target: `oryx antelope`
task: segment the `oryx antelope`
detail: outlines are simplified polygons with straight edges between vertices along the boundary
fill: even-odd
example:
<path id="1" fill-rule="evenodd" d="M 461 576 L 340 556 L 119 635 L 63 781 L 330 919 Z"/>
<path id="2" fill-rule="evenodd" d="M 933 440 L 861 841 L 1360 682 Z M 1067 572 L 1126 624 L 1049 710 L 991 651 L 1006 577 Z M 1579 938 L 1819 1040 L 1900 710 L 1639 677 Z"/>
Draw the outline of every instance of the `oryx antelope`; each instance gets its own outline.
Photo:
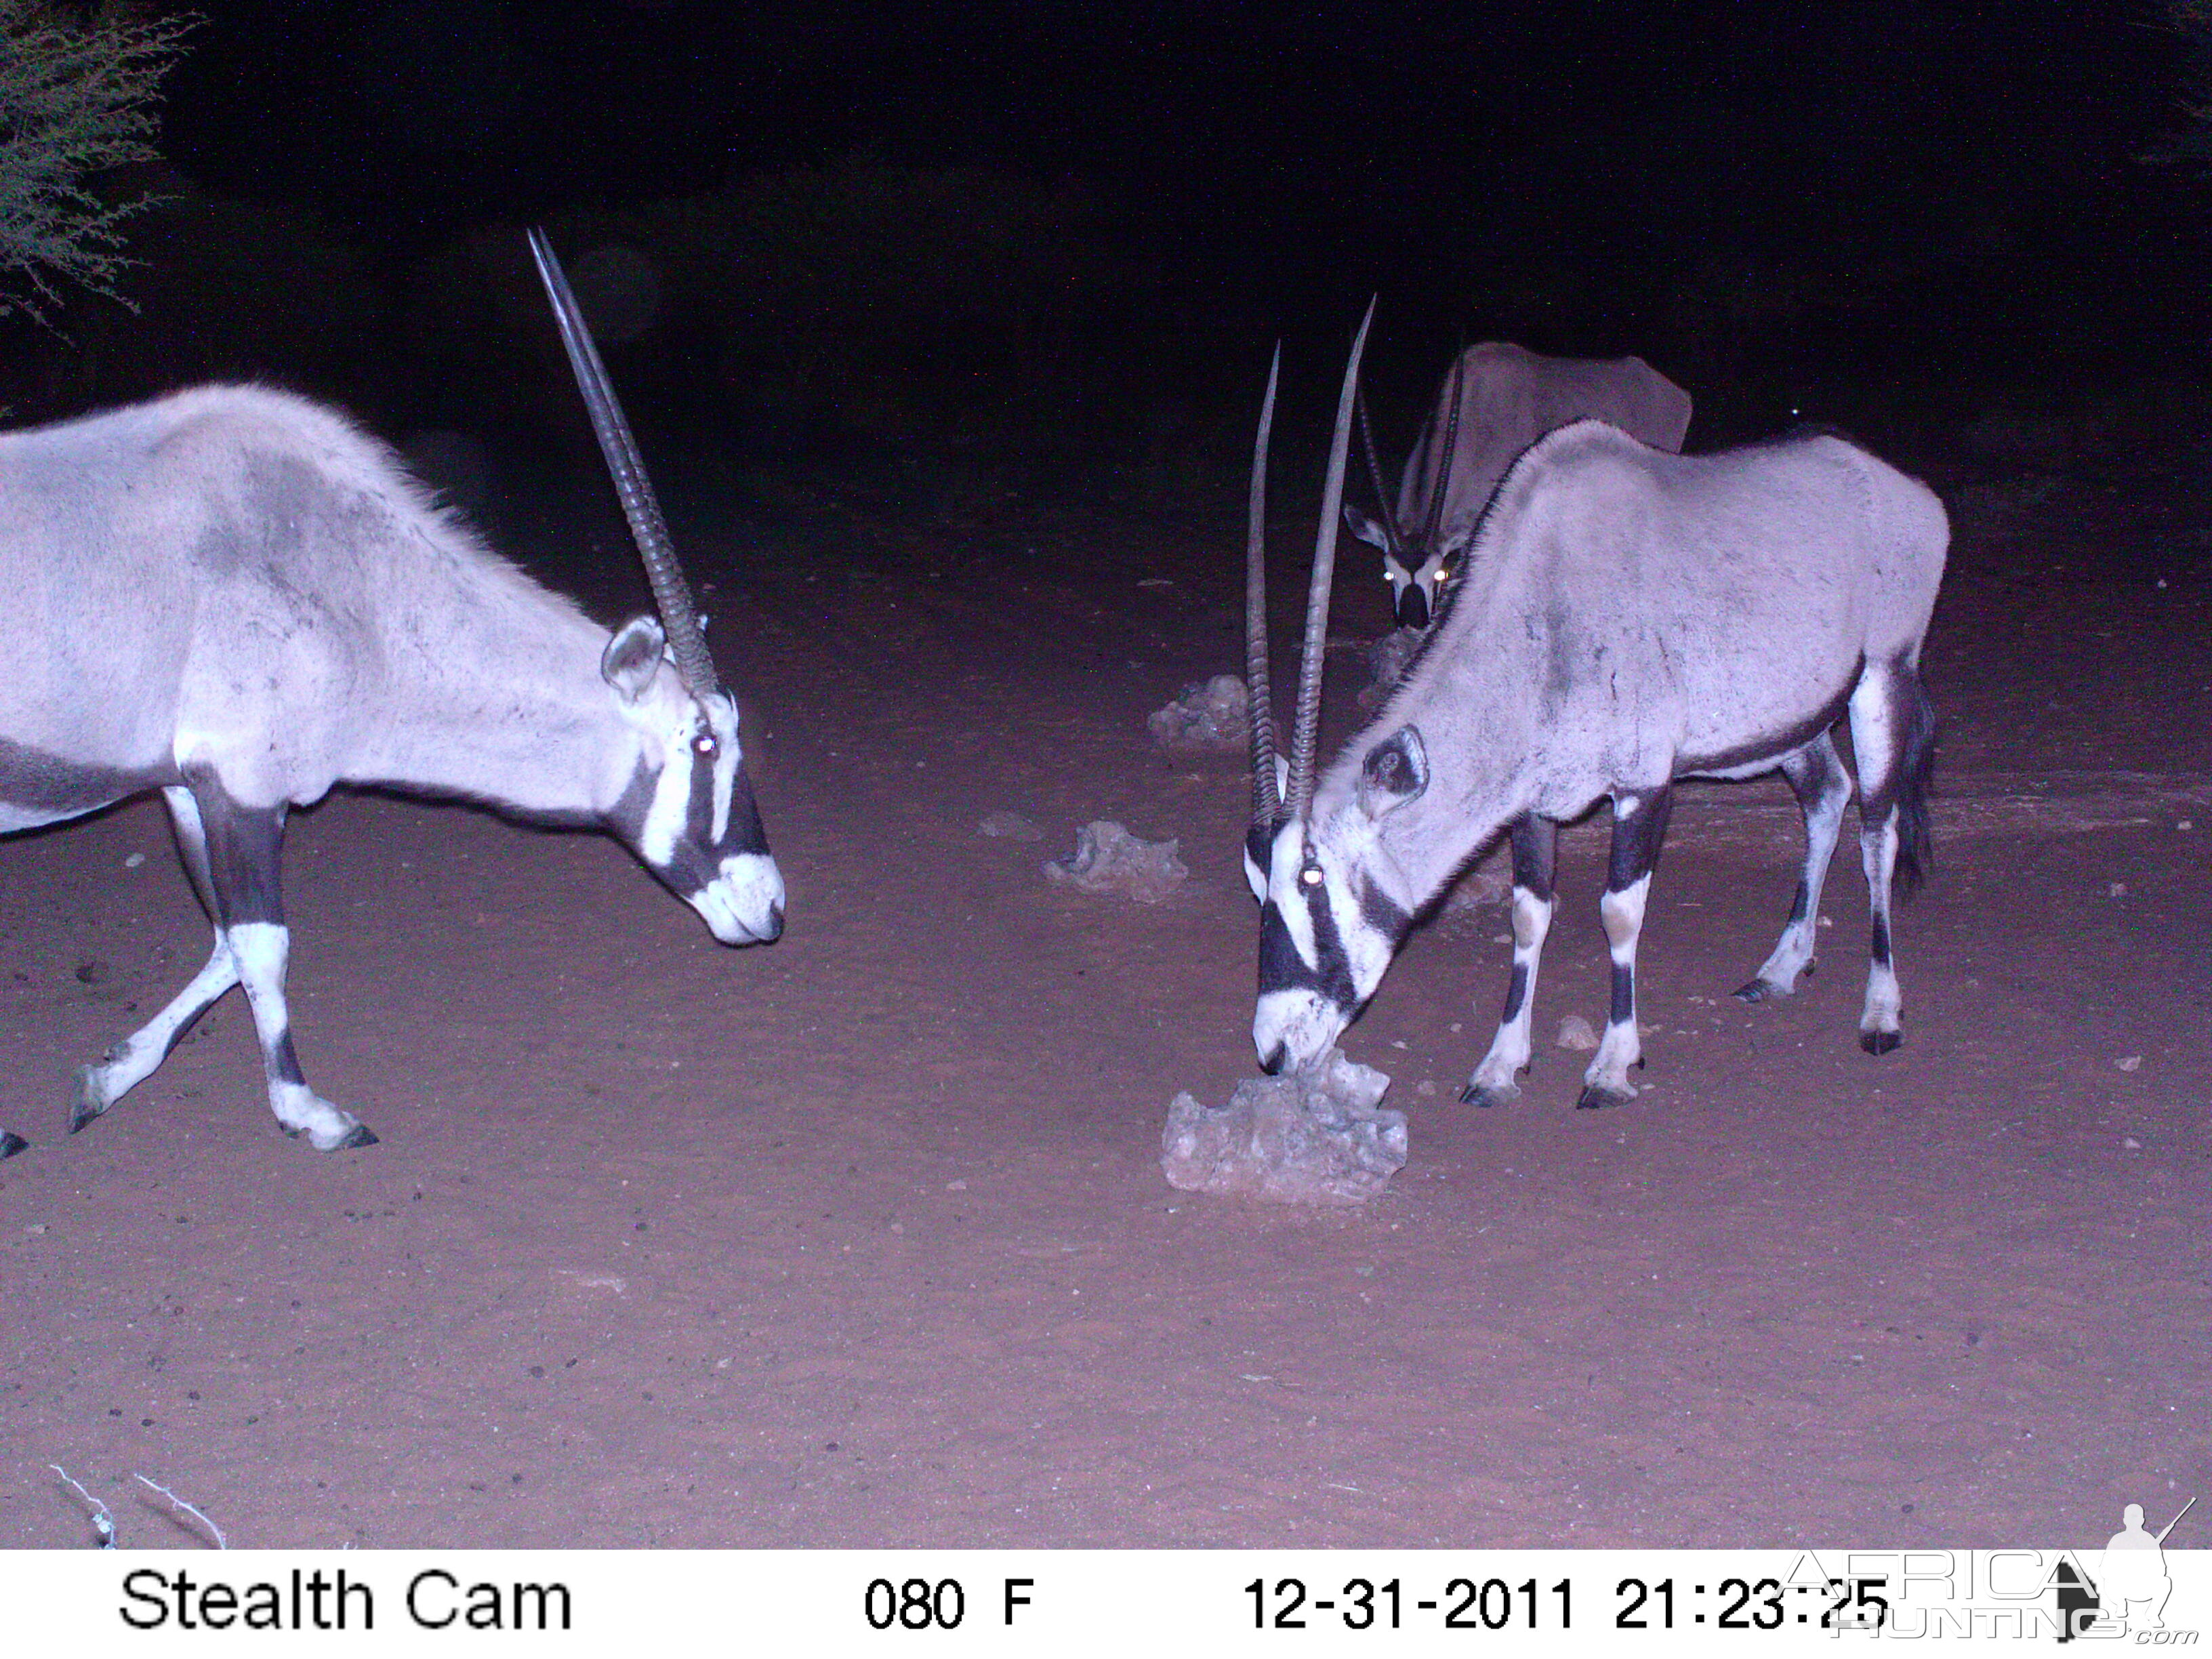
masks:
<path id="1" fill-rule="evenodd" d="M 1273 375 L 1255 449 L 1248 556 L 1248 643 L 1255 790 L 1247 869 L 1263 902 L 1254 1043 L 1267 1071 L 1316 1064 L 1373 994 L 1413 919 L 1483 845 L 1509 830 L 1514 865 L 1512 972 L 1501 1026 L 1462 1097 L 1483 1106 L 1512 1098 L 1526 1064 L 1539 956 L 1553 915 L 1556 827 L 1609 795 L 1615 814 L 1609 873 L 1601 909 L 1613 963 L 1607 1024 L 1577 1103 L 1603 1107 L 1632 1097 L 1627 1071 L 1641 1062 L 1634 978 L 1638 939 L 1675 781 L 1784 772 L 1803 808 L 1808 842 L 1795 902 L 1778 945 L 1739 996 L 1749 1000 L 1787 994 L 1814 963 L 1820 890 L 1851 787 L 1829 732 L 1848 713 L 1862 790 L 1862 856 L 1870 895 L 1872 961 L 1860 1024 L 1861 1046 L 1880 1054 L 1902 1041 L 1889 919 L 1893 875 L 1914 881 L 1924 861 L 1934 726 L 1917 665 L 1945 562 L 1948 521 L 1934 494 L 1850 443 L 1829 436 L 1795 438 L 1702 458 L 1668 455 L 1596 420 L 1555 430 L 1521 455 L 1498 488 L 1436 626 L 1379 717 L 1318 775 L 1316 755 L 1334 543 L 1364 324 L 1340 396 L 1310 597 L 1295 726 L 1280 794 L 1267 684 L 1261 507 Z"/>
<path id="2" fill-rule="evenodd" d="M 1483 343 L 1468 348 L 1447 371 L 1428 420 L 1404 468 L 1394 509 L 1384 487 L 1363 393 L 1357 408 L 1369 477 L 1383 516 L 1378 522 L 1347 503 L 1344 518 L 1355 534 L 1381 550 L 1399 624 L 1420 629 L 1429 625 L 1443 588 L 1456 568 L 1492 492 L 1518 454 L 1544 434 L 1582 418 L 1601 418 L 1658 450 L 1679 452 L 1692 415 L 1692 396 L 1640 359 L 1580 360 L 1542 356 L 1508 343 Z"/>
<path id="3" fill-rule="evenodd" d="M 289 936 L 280 897 L 279 857 L 286 814 L 340 784 L 383 785 L 463 798 L 530 819 L 594 824 L 618 836 L 729 945 L 775 939 L 782 928 L 784 891 L 744 768 L 736 705 L 722 686 L 634 444 L 573 298 L 541 232 L 532 248 L 650 579 L 659 611 L 609 632 L 491 553 L 427 499 L 386 449 L 323 407 L 269 390 L 219 386 L 0 439 L 0 632 L 10 657 L 0 681 L 0 831 L 59 822 L 155 788 L 163 792 L 189 877 L 215 926 L 211 957 L 168 1006 L 77 1078 L 70 1127 L 78 1129 L 153 1072 L 191 1021 L 234 984 L 247 994 L 278 1123 L 324 1151 L 374 1144 L 367 1127 L 308 1088 L 295 1055 L 284 995 Z"/>

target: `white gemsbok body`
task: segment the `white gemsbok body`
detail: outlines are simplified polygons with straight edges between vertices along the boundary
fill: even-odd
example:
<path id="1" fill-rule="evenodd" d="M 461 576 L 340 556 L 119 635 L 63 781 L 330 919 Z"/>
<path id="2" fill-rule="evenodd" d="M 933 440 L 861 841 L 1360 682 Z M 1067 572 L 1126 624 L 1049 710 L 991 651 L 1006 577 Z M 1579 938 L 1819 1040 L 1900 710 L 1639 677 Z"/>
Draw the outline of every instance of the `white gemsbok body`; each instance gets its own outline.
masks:
<path id="1" fill-rule="evenodd" d="M 548 244 L 534 232 L 532 245 L 649 575 L 659 612 L 610 632 L 484 549 L 463 526 L 433 506 L 388 451 L 324 407 L 265 389 L 217 386 L 0 439 L 0 831 L 58 823 L 150 789 L 163 792 L 188 874 L 215 927 L 211 957 L 170 1005 L 77 1079 L 70 1127 L 78 1129 L 154 1071 L 194 1018 L 234 984 L 248 996 L 278 1123 L 324 1151 L 374 1144 L 367 1126 L 307 1087 L 295 1054 L 283 991 L 289 941 L 280 897 L 279 859 L 286 814 L 343 783 L 464 798 L 526 818 L 601 826 L 621 839 L 729 945 L 775 939 L 785 894 L 743 766 L 735 702 L 720 684 L 690 593 L 611 388 Z"/>
<path id="2" fill-rule="evenodd" d="M 1519 454 L 1544 434 L 1586 417 L 1606 421 L 1656 449 L 1679 453 L 1692 415 L 1691 395 L 1636 356 L 1605 361 L 1544 356 L 1512 343 L 1492 342 L 1468 347 L 1446 373 L 1428 420 L 1405 465 L 1395 509 L 1389 503 L 1363 395 L 1358 401 L 1360 431 L 1370 479 L 1384 516 L 1377 522 L 1347 503 L 1344 518 L 1355 534 L 1381 550 L 1400 625 L 1425 629 L 1496 485 Z"/>
<path id="3" fill-rule="evenodd" d="M 1514 963 L 1501 1027 L 1462 1097 L 1481 1106 L 1511 1099 L 1530 1057 L 1530 1021 L 1540 954 L 1553 914 L 1556 827 L 1609 796 L 1615 813 L 1610 870 L 1601 908 L 1613 964 L 1607 1024 L 1577 1103 L 1599 1108 L 1632 1097 L 1627 1071 L 1641 1063 L 1634 976 L 1638 939 L 1675 781 L 1784 772 L 1804 809 L 1808 845 L 1794 907 L 1778 945 L 1739 996 L 1751 1001 L 1789 994 L 1814 962 L 1820 890 L 1851 787 L 1829 732 L 1848 714 L 1862 789 L 1862 857 L 1870 893 L 1872 961 L 1859 1029 L 1863 1048 L 1881 1054 L 1902 1041 L 1889 919 L 1893 875 L 1916 881 L 1924 861 L 1934 725 L 1917 668 L 1945 561 L 1949 527 L 1941 501 L 1925 487 L 1836 436 L 1793 438 L 1703 458 L 1668 455 L 1595 420 L 1555 430 L 1520 456 L 1498 489 L 1436 625 L 1378 717 L 1318 776 L 1316 750 L 1334 540 L 1364 325 L 1341 394 L 1310 601 L 1295 731 L 1279 801 L 1268 700 L 1260 523 L 1273 377 L 1255 455 L 1248 573 L 1248 672 L 1251 676 L 1255 797 L 1246 858 L 1263 905 L 1254 1043 L 1267 1071 L 1315 1066 L 1372 995 L 1414 917 L 1501 830 L 1512 841 Z"/>

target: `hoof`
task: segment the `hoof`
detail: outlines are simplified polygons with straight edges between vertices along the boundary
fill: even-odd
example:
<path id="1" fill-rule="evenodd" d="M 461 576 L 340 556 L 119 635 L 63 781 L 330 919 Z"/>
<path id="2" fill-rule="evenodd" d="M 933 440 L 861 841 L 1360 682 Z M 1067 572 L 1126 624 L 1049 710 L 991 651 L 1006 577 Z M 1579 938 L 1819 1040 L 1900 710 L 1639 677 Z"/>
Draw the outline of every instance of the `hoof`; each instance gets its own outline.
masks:
<path id="1" fill-rule="evenodd" d="M 11 1157 L 27 1149 L 29 1143 L 21 1136 L 9 1131 L 0 1131 L 0 1161 Z"/>
<path id="2" fill-rule="evenodd" d="M 1901 1046 L 1903 1040 L 1901 1032 L 1894 1030 L 1863 1030 L 1860 1034 L 1860 1046 L 1869 1055 L 1879 1055 L 1893 1052 Z"/>
<path id="3" fill-rule="evenodd" d="M 1632 1087 L 1616 1088 L 1596 1084 L 1586 1085 L 1577 1102 L 1577 1109 L 1583 1110 L 1598 1109 L 1630 1103 L 1636 1098 L 1636 1092 Z"/>
<path id="4" fill-rule="evenodd" d="M 380 1139 L 364 1124 L 357 1124 L 351 1131 L 329 1149 L 334 1152 L 368 1147 L 380 1144 Z"/>
<path id="5" fill-rule="evenodd" d="M 1486 1109 L 1506 1104 L 1517 1098 L 1522 1091 L 1517 1085 L 1509 1085 L 1500 1088 L 1490 1088 L 1471 1081 L 1460 1093 L 1459 1098 L 1462 1103 Z"/>
<path id="6" fill-rule="evenodd" d="M 70 1133 L 74 1133 L 106 1110 L 112 1103 L 106 1099 L 98 1084 L 99 1068 L 88 1066 L 77 1068 L 74 1079 L 74 1086 L 68 1125 Z"/>
<path id="7" fill-rule="evenodd" d="M 1754 979 L 1731 994 L 1736 1000 L 1750 1005 L 1785 997 L 1791 994 L 1790 988 L 1765 979 Z"/>

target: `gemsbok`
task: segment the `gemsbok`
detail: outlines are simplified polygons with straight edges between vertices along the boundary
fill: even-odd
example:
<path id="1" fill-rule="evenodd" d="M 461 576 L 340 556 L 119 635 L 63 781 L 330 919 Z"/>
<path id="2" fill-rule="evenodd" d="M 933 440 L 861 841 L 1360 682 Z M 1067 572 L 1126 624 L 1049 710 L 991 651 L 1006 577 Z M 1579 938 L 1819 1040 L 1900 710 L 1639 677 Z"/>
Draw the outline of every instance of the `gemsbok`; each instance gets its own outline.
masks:
<path id="1" fill-rule="evenodd" d="M 1859 1027 L 1862 1047 L 1878 1055 L 1902 1041 L 1890 921 L 1892 878 L 1915 883 L 1925 864 L 1934 723 L 1917 666 L 1945 562 L 1948 520 L 1934 493 L 1845 440 L 1806 435 L 1693 459 L 1663 453 L 1602 422 L 1583 421 L 1549 434 L 1520 456 L 1497 489 L 1439 619 L 1379 714 L 1323 773 L 1316 765 L 1322 660 L 1346 455 L 1366 325 L 1363 324 L 1341 390 L 1310 592 L 1294 729 L 1280 786 L 1267 687 L 1261 530 L 1273 372 L 1255 447 L 1248 554 L 1248 641 L 1254 795 L 1245 861 L 1262 902 L 1254 1045 L 1269 1073 L 1316 1065 L 1375 992 L 1413 920 L 1501 830 L 1512 842 L 1514 958 L 1502 1024 L 1461 1098 L 1485 1107 L 1512 1098 L 1526 1064 L 1539 957 L 1553 915 L 1556 828 L 1609 796 L 1614 813 L 1609 873 L 1600 908 L 1613 962 L 1607 1022 L 1577 1104 L 1595 1108 L 1627 1102 L 1641 1058 L 1635 966 L 1638 933 L 1676 781 L 1784 773 L 1803 810 L 1808 842 L 1795 902 L 1778 945 L 1739 996 L 1749 1001 L 1788 994 L 1814 961 L 1820 890 L 1851 787 L 1829 732 L 1848 714 L 1862 793 L 1862 859 L 1870 895 L 1872 960 Z"/>
<path id="2" fill-rule="evenodd" d="M 721 684 L 659 510 L 580 311 L 543 233 L 532 233 L 532 250 L 648 576 L 659 612 L 609 631 L 496 556 L 425 495 L 388 450 L 323 406 L 270 390 L 219 385 L 0 439 L 0 832 L 61 822 L 154 789 L 163 793 L 188 875 L 215 927 L 207 965 L 161 1012 L 77 1077 L 69 1126 L 78 1130 L 153 1072 L 194 1018 L 234 984 L 245 988 L 278 1124 L 324 1152 L 375 1143 L 365 1124 L 309 1089 L 295 1057 L 284 992 L 289 945 L 278 879 L 285 817 L 340 785 L 383 786 L 471 801 L 528 820 L 595 825 L 617 836 L 728 945 L 775 940 L 783 927 L 784 890 L 743 763 L 737 706 Z"/>
<path id="3" fill-rule="evenodd" d="M 1603 419 L 1655 448 L 1679 453 L 1692 416 L 1692 395 L 1636 356 L 1595 361 L 1545 356 L 1509 343 L 1481 343 L 1466 349 L 1447 371 L 1427 422 L 1404 467 L 1395 509 L 1389 504 L 1362 393 L 1357 406 L 1368 474 L 1383 516 L 1376 521 L 1347 503 L 1344 519 L 1355 535 L 1380 550 L 1399 624 L 1419 629 L 1427 627 L 1494 489 L 1518 454 L 1543 434 L 1581 418 Z"/>

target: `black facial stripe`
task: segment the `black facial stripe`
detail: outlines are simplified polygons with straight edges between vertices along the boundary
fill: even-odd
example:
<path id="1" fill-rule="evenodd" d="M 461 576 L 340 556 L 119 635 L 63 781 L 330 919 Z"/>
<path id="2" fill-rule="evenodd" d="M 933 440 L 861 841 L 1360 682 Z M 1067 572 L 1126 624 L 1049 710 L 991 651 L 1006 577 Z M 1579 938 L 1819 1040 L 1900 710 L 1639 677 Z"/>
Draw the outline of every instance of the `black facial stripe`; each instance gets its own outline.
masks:
<path id="1" fill-rule="evenodd" d="M 732 780 L 727 828 L 720 843 L 711 842 L 714 772 L 704 757 L 695 757 L 686 807 L 686 822 L 665 866 L 645 860 L 656 877 L 679 896 L 688 899 L 720 877 L 722 859 L 745 854 L 768 855 L 769 848 L 756 798 L 741 764 Z M 656 775 L 641 763 L 605 819 L 609 828 L 640 854 L 644 828 L 655 793 Z"/>
<path id="2" fill-rule="evenodd" d="M 621 796 L 607 813 L 606 821 L 610 828 L 634 847 L 641 838 L 653 793 L 653 775 L 641 763 L 635 768 Z"/>
<path id="3" fill-rule="evenodd" d="M 1320 980 L 1298 953 L 1277 904 L 1270 899 L 1262 908 L 1258 957 L 1258 983 L 1261 994 L 1298 989 L 1321 990 Z"/>
<path id="4" fill-rule="evenodd" d="M 748 775 L 740 764 L 732 781 L 727 827 L 718 850 L 722 856 L 748 854 L 767 856 L 769 847 L 757 799 Z"/>
<path id="5" fill-rule="evenodd" d="M 1263 884 L 1270 866 L 1273 828 L 1271 824 L 1255 823 L 1248 828 L 1244 844 L 1245 856 L 1260 873 Z"/>
<path id="6" fill-rule="evenodd" d="M 1412 923 L 1412 915 L 1371 880 L 1363 878 L 1360 884 L 1361 917 L 1365 924 L 1388 939 L 1394 951 L 1403 939 Z"/>
<path id="7" fill-rule="evenodd" d="M 1300 954 L 1276 903 L 1271 900 L 1263 908 L 1259 956 L 1259 988 L 1261 994 L 1304 989 L 1322 995 L 1348 1013 L 1358 1003 L 1349 966 L 1322 890 L 1307 896 L 1309 915 L 1314 917 L 1314 938 L 1318 966 L 1309 966 Z"/>
<path id="8" fill-rule="evenodd" d="M 1310 921 L 1311 934 L 1317 960 L 1316 974 L 1321 982 L 1317 988 L 1346 1012 L 1357 1007 L 1358 998 L 1352 977 L 1348 956 L 1338 930 L 1325 882 L 1303 888 Z"/>

